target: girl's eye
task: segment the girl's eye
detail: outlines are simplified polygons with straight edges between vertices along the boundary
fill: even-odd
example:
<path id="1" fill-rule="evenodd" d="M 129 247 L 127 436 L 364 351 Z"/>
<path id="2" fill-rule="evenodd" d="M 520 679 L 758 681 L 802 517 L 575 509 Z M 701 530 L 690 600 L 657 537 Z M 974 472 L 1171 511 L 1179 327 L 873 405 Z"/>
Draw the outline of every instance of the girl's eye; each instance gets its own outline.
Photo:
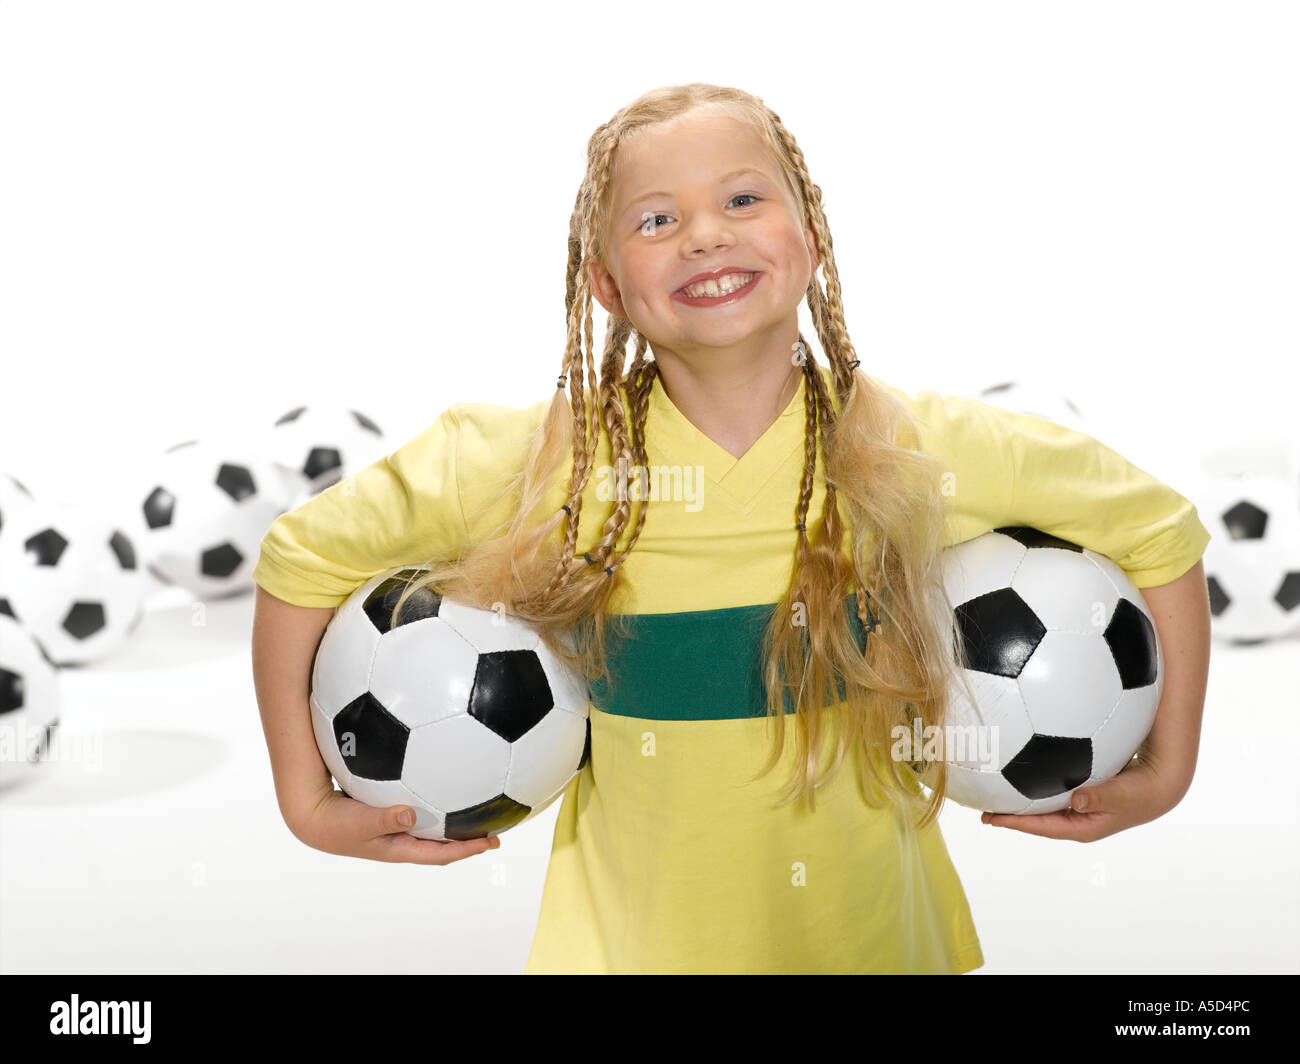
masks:
<path id="1" fill-rule="evenodd" d="M 661 212 L 651 212 L 647 211 L 642 215 L 643 221 L 640 227 L 642 233 L 648 235 L 652 234 L 658 227 L 656 224 L 657 219 L 663 217 L 671 217 Z"/>
<path id="2" fill-rule="evenodd" d="M 660 218 L 668 218 L 673 217 L 662 212 L 655 212 L 645 211 L 642 216 L 642 222 L 639 227 L 641 232 L 646 235 L 652 235 L 659 227 L 656 221 Z M 739 199 L 749 199 L 757 202 L 760 198 L 753 194 L 738 194 L 730 199 L 729 203 Z M 749 206 L 752 204 L 744 204 L 740 206 Z"/>

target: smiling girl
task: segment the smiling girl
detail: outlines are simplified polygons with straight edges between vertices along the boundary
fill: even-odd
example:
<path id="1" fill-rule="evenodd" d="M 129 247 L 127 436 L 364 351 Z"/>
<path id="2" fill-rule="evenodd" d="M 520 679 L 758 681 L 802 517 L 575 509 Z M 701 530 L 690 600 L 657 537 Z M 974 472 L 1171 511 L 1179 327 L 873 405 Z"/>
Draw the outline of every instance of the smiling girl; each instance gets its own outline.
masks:
<path id="1" fill-rule="evenodd" d="M 403 448 L 275 522 L 262 544 L 253 663 L 282 814 L 300 840 L 332 853 L 443 865 L 500 844 L 497 840 L 437 843 L 405 835 L 401 806 L 372 810 L 335 791 L 313 742 L 305 695 L 312 654 L 333 608 L 372 575 L 405 563 L 433 563 L 422 583 L 487 609 L 500 602 L 591 677 L 591 757 L 562 795 L 528 973 L 961 973 L 984 963 L 971 912 L 937 824 L 945 777 L 927 795 L 912 765 L 889 757 L 893 726 L 944 722 L 950 645 L 940 550 L 1003 525 L 1030 525 L 1115 559 L 1149 598 L 1168 660 L 1165 694 L 1144 753 L 1118 778 L 1088 789 L 1097 811 L 993 819 L 1057 837 L 1095 839 L 1160 815 L 1182 798 L 1194 768 L 1208 644 L 1208 607 L 1199 559 L 1209 537 L 1189 501 L 1085 434 L 958 396 L 908 395 L 863 372 L 849 338 L 826 215 L 796 140 L 760 99 L 736 89 L 694 83 L 646 92 L 594 132 L 570 224 L 566 281 L 567 345 L 555 395 L 524 409 L 458 402 Z M 805 299 L 828 367 L 819 366 L 797 323 Z M 703 470 L 702 498 L 689 505 L 674 488 L 693 468 Z M 592 323 L 593 299 L 609 320 L 597 378 Z M 599 490 L 608 470 L 629 471 L 613 498 Z"/>

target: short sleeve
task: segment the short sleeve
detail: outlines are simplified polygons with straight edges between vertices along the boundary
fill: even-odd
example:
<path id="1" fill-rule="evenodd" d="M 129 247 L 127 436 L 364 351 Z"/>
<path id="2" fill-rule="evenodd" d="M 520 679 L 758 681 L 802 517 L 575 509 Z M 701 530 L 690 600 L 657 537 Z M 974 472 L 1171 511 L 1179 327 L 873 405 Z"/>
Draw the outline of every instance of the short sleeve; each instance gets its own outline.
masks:
<path id="1" fill-rule="evenodd" d="M 454 557 L 469 537 L 462 506 L 458 472 L 459 422 L 456 405 L 445 410 L 427 429 L 388 455 L 281 516 L 271 526 L 261 542 L 260 558 L 252 573 L 254 581 L 272 595 L 296 606 L 335 607 L 370 577 L 394 567 Z"/>
<path id="2" fill-rule="evenodd" d="M 1083 546 L 1115 561 L 1139 589 L 1166 584 L 1187 572 L 1200 558 L 1211 537 L 1189 499 L 1088 434 L 1037 416 L 1013 413 L 972 398 L 954 395 L 943 397 L 928 389 L 909 401 L 920 432 L 922 449 L 940 455 L 946 466 L 944 488 L 949 504 L 949 545 L 1003 526 L 1028 526 Z"/>
<path id="3" fill-rule="evenodd" d="M 1162 585 L 1181 577 L 1198 562 L 1211 538 L 1191 501 L 1090 435 L 1043 418 L 994 410 L 1008 425 L 1007 441 L 1014 478 L 1008 523 L 1035 527 L 1108 557 L 1123 569 L 1139 589 Z"/>

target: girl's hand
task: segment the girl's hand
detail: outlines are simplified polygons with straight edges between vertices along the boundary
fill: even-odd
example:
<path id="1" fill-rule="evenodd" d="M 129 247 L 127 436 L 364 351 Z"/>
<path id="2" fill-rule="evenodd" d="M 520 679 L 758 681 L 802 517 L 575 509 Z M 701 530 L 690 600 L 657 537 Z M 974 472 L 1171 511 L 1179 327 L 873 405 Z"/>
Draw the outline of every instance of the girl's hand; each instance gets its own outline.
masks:
<path id="1" fill-rule="evenodd" d="M 1084 842 L 1096 841 L 1126 829 L 1154 820 L 1174 807 L 1186 792 L 1191 780 L 1176 785 L 1159 773 L 1155 763 L 1141 751 L 1118 775 L 1096 785 L 1075 789 L 1069 809 L 1043 814 L 981 814 L 981 822 L 1042 836 Z"/>
<path id="2" fill-rule="evenodd" d="M 447 842 L 419 839 L 407 833 L 409 828 L 398 819 L 401 813 L 409 813 L 414 825 L 414 810 L 404 805 L 381 808 L 371 807 L 334 790 L 331 784 L 329 792 L 323 795 L 310 812 L 289 825 L 294 835 L 307 845 L 327 853 L 387 862 L 444 865 L 499 847 L 501 841 L 497 837 Z"/>

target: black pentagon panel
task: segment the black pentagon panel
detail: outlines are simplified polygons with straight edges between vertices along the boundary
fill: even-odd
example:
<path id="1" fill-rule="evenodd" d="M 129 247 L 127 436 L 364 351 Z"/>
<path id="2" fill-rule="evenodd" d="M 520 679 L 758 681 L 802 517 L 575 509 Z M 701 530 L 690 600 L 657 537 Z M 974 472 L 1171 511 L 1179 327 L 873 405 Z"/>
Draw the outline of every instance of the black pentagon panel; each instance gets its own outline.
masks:
<path id="1" fill-rule="evenodd" d="M 1222 522 L 1233 540 L 1250 539 L 1261 539 L 1265 534 L 1269 517 L 1266 512 L 1253 503 L 1244 500 L 1235 504 L 1222 514 Z"/>
<path id="2" fill-rule="evenodd" d="M 52 528 L 47 528 L 28 538 L 24 543 L 24 550 L 37 566 L 54 566 L 58 564 L 68 545 L 66 538 Z"/>
<path id="3" fill-rule="evenodd" d="M 1082 548 L 1078 545 L 1033 528 L 1022 526 L 1005 526 L 992 530 L 1008 536 L 1028 548 L 1037 547 L 1051 547 L 1078 552 L 1082 553 Z"/>
<path id="4" fill-rule="evenodd" d="M 587 717 L 586 724 L 586 734 L 583 751 L 578 764 L 578 771 L 581 771 L 586 765 L 590 759 L 591 741 L 591 731 L 590 716 Z"/>
<path id="5" fill-rule="evenodd" d="M 0 614 L 5 615 L 17 620 L 16 616 L 8 599 L 0 596 Z"/>
<path id="6" fill-rule="evenodd" d="M 205 576 L 217 578 L 228 577 L 237 570 L 244 560 L 244 555 L 233 544 L 225 543 L 203 551 L 200 556 L 200 572 Z"/>
<path id="7" fill-rule="evenodd" d="M 956 627 L 961 639 L 966 667 L 976 671 L 1016 678 L 1045 635 L 1046 629 L 1028 604 L 1012 588 L 1003 588 L 968 601 L 955 608 Z"/>
<path id="8" fill-rule="evenodd" d="M 461 841 L 486 837 L 491 832 L 501 832 L 519 823 L 531 812 L 530 808 L 504 795 L 499 795 L 493 799 L 466 809 L 445 814 L 444 834 L 447 840 Z"/>
<path id="9" fill-rule="evenodd" d="M 409 733 L 409 728 L 390 714 L 372 694 L 368 692 L 347 705 L 333 720 L 334 735 L 346 767 L 356 777 L 373 780 L 398 780 L 401 776 Z"/>
<path id="10" fill-rule="evenodd" d="M 302 406 L 289 411 L 274 422 L 276 426 L 282 425 L 294 421 L 306 410 L 306 406 Z"/>
<path id="11" fill-rule="evenodd" d="M 1148 686 L 1156 681 L 1158 657 L 1157 634 L 1148 617 L 1130 600 L 1121 598 L 1103 635 L 1117 666 L 1123 689 L 1128 690 Z"/>
<path id="12" fill-rule="evenodd" d="M 1086 782 L 1092 772 L 1092 750 L 1091 739 L 1035 735 L 1003 770 L 1003 776 L 1022 794 L 1031 799 L 1049 798 L 1069 791 Z"/>
<path id="13" fill-rule="evenodd" d="M 101 603 L 80 601 L 75 603 L 64 618 L 62 624 L 63 629 L 75 639 L 84 640 L 103 630 L 107 622 L 104 608 Z"/>
<path id="14" fill-rule="evenodd" d="M 0 668 L 0 714 L 17 711 L 23 708 L 25 700 L 25 682 L 22 675 L 9 669 Z"/>
<path id="15" fill-rule="evenodd" d="M 307 477 L 314 480 L 328 473 L 338 471 L 342 465 L 342 459 L 339 451 L 333 448 L 313 447 L 309 454 L 302 471 Z"/>
<path id="16" fill-rule="evenodd" d="M 402 594 L 411 583 L 423 574 L 418 570 L 403 570 L 380 583 L 367 597 L 361 609 L 381 635 L 397 627 L 438 616 L 442 598 L 431 586 L 423 587 L 408 598 L 395 622 L 393 618 L 393 613 Z"/>
<path id="17" fill-rule="evenodd" d="M 1273 596 L 1274 600 L 1281 609 L 1288 612 L 1295 609 L 1300 603 L 1300 572 L 1291 571 L 1287 573 Z"/>
<path id="18" fill-rule="evenodd" d="M 1213 616 L 1220 616 L 1228 607 L 1231 600 L 1216 577 L 1207 575 L 1207 588 L 1211 612 Z"/>
<path id="19" fill-rule="evenodd" d="M 236 502 L 238 502 L 255 494 L 257 489 L 252 473 L 247 467 L 240 465 L 223 463 L 220 468 L 215 482 L 217 486 Z"/>
<path id="20" fill-rule="evenodd" d="M 375 422 L 364 415 L 357 411 L 349 411 L 358 425 L 363 429 L 371 432 L 377 435 L 382 435 L 381 431 Z"/>
<path id="21" fill-rule="evenodd" d="M 143 505 L 143 512 L 147 526 L 151 529 L 170 526 L 173 519 L 176 501 L 174 496 L 164 488 L 160 486 L 154 489 L 146 499 Z"/>
<path id="22" fill-rule="evenodd" d="M 468 710 L 469 714 L 508 742 L 515 742 L 539 722 L 554 706 L 553 696 L 543 666 L 533 650 L 504 650 L 479 654 Z"/>
<path id="23" fill-rule="evenodd" d="M 137 562 L 135 548 L 129 538 L 119 531 L 115 530 L 109 541 L 109 548 L 117 559 L 120 566 L 125 570 L 134 571 L 137 567 Z"/>

